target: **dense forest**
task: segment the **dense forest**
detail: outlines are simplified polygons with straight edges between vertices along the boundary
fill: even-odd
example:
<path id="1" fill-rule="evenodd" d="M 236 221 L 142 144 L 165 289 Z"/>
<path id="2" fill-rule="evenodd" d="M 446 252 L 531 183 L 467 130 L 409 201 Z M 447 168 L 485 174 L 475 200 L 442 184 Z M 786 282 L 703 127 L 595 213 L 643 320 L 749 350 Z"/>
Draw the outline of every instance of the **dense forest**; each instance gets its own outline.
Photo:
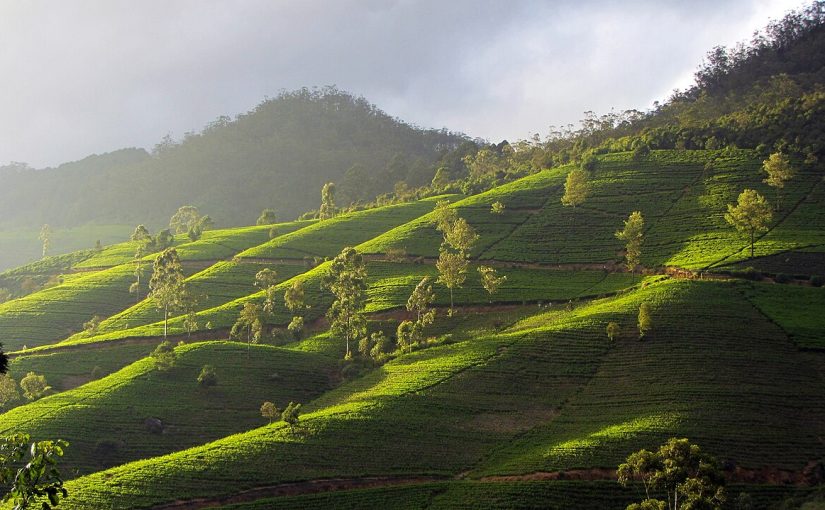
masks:
<path id="1" fill-rule="evenodd" d="M 219 117 L 198 133 L 186 133 L 179 142 L 167 136 L 149 152 L 142 149 L 126 149 L 39 171 L 19 163 L 0 167 L 4 185 L 0 191 L 0 214 L 6 227 L 34 227 L 46 222 L 60 229 L 88 222 L 163 225 L 180 205 L 193 204 L 212 216 L 220 227 L 240 225 L 252 222 L 263 208 L 273 208 L 280 218 L 294 218 L 318 202 L 320 187 L 327 181 L 341 182 L 339 193 L 351 195 L 352 201 L 369 199 L 392 190 L 400 180 L 415 188 L 433 179 L 435 161 L 469 139 L 445 130 L 424 130 L 392 118 L 362 98 L 328 87 L 284 92 L 236 118 Z"/>

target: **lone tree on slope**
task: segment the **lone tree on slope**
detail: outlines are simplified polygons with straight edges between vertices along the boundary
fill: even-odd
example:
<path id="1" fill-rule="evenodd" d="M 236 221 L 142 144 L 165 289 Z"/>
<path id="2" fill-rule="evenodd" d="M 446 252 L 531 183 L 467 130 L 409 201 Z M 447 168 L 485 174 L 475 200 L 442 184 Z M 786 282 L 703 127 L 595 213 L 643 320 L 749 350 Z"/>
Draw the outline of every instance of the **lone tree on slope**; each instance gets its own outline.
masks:
<path id="1" fill-rule="evenodd" d="M 644 220 L 640 211 L 633 211 L 624 223 L 624 229 L 615 233 L 615 237 L 626 243 L 625 248 L 626 252 L 625 256 L 627 269 L 632 272 L 640 264 L 641 248 L 643 242 Z"/>
<path id="2" fill-rule="evenodd" d="M 350 345 L 366 334 L 366 320 L 364 316 L 364 311 L 366 304 L 366 267 L 362 255 L 351 247 L 346 247 L 332 262 L 329 273 L 325 276 L 323 284 L 325 288 L 331 291 L 335 298 L 326 315 L 330 323 L 330 331 L 336 337 L 345 339 L 346 349 L 345 356 L 348 360 L 351 356 Z"/>
<path id="3" fill-rule="evenodd" d="M 166 248 L 155 260 L 153 266 L 153 273 L 149 283 L 150 291 L 149 295 L 155 302 L 158 309 L 164 312 L 164 338 L 168 337 L 168 319 L 171 312 L 183 306 L 186 293 L 185 278 L 177 251 L 173 248 Z"/>
<path id="4" fill-rule="evenodd" d="M 321 203 L 319 211 L 319 219 L 324 220 L 334 217 L 336 213 L 335 198 L 335 193 L 336 189 L 334 183 L 330 182 L 322 186 L 321 197 Z"/>
<path id="5" fill-rule="evenodd" d="M 774 188 L 776 192 L 776 203 L 775 207 L 778 212 L 781 208 L 781 194 L 786 182 L 793 178 L 796 174 L 796 170 L 791 164 L 787 156 L 779 152 L 770 155 L 768 159 L 763 162 L 763 170 L 767 175 L 763 182 Z"/>
<path id="6" fill-rule="evenodd" d="M 575 207 L 582 204 L 586 199 L 589 191 L 589 187 L 587 179 L 587 172 L 580 168 L 576 168 L 568 173 L 565 184 L 565 192 L 561 199 L 561 203 L 565 206 Z"/>
<path id="7" fill-rule="evenodd" d="M 737 205 L 728 204 L 728 211 L 724 216 L 725 220 L 738 231 L 749 234 L 750 238 L 750 258 L 754 257 L 755 234 L 766 232 L 772 219 L 772 215 L 771 208 L 766 199 L 756 191 L 751 189 L 745 189 L 738 197 Z"/>

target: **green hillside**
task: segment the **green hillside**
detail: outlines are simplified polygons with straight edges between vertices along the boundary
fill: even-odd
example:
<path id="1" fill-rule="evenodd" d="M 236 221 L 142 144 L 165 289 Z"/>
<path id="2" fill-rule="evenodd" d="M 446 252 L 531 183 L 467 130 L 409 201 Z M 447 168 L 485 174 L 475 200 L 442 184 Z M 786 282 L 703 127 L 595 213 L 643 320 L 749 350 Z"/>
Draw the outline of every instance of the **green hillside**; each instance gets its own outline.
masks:
<path id="1" fill-rule="evenodd" d="M 64 439 L 70 443 L 58 464 L 69 492 L 60 509 L 342 508 L 622 510 L 645 498 L 666 496 L 638 480 L 622 486 L 620 464 L 639 450 L 656 451 L 671 438 L 685 438 L 718 461 L 719 472 L 679 487 L 706 502 L 683 501 L 678 510 L 816 510 L 825 500 L 825 157 L 822 142 L 825 2 L 794 15 L 772 24 L 762 38 L 734 50 L 716 49 L 698 71 L 696 84 L 650 111 L 589 117 L 581 129 L 530 141 L 491 144 L 442 131 L 422 130 L 393 119 L 362 99 L 336 90 L 286 92 L 233 119 L 222 118 L 179 143 L 167 139 L 151 152 L 127 150 L 36 173 L 18 166 L 0 170 L 18 189 L 0 189 L 0 215 L 10 224 L 61 216 L 68 225 L 96 217 L 157 227 L 182 203 L 192 203 L 224 225 L 250 225 L 263 207 L 274 207 L 282 220 L 318 207 L 320 186 L 335 180 L 337 207 L 327 201 L 313 219 L 208 230 L 196 241 L 178 234 L 167 251 L 134 260 L 138 242 L 127 241 L 46 258 L 0 273 L 0 337 L 11 377 L 0 379 L 0 435 L 29 432 L 35 440 Z M 180 273 L 170 266 L 167 292 L 147 297 L 152 264 L 174 259 L 172 248 L 181 260 Z M 104 175 L 111 188 L 92 186 L 79 203 L 80 181 Z M 630 216 L 644 219 L 637 236 L 619 234 Z M 261 416 L 263 402 L 300 411 Z M 727 500 L 707 503 L 719 480 L 724 480 Z M 786 178 L 777 188 L 764 169 L 775 165 Z M 44 376 L 49 389 L 31 392 L 32 373 Z M 130 292 L 138 264 L 145 269 L 138 293 Z M 216 385 L 200 384 L 208 364 L 214 369 Z M 255 279 L 264 268 L 276 272 L 266 284 Z M 716 464 L 704 458 L 696 470 L 710 472 Z M 168 335 L 161 308 L 169 297 Z"/>

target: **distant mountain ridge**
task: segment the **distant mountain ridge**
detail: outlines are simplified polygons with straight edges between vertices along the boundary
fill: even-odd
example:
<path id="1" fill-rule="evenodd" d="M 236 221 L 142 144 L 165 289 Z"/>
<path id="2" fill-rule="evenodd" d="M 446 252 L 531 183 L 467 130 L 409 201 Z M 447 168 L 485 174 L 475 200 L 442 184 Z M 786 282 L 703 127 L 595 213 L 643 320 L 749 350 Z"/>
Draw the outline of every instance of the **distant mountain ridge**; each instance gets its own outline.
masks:
<path id="1" fill-rule="evenodd" d="M 132 147 L 38 171 L 19 164 L 0 168 L 0 215 L 3 227 L 33 227 L 46 223 L 63 228 L 87 223 L 164 225 L 179 206 L 192 203 L 211 216 L 220 227 L 252 223 L 263 208 L 274 208 L 281 219 L 293 218 L 318 206 L 320 188 L 325 182 L 341 180 L 347 170 L 356 167 L 362 178 L 362 198 L 367 199 L 392 190 L 398 180 L 417 186 L 433 177 L 433 165 L 443 153 L 468 140 L 466 136 L 442 130 L 419 129 L 390 116 L 362 98 L 330 87 L 285 92 L 234 118 L 220 117 L 198 133 L 187 133 L 179 143 L 167 137 L 150 152 Z"/>

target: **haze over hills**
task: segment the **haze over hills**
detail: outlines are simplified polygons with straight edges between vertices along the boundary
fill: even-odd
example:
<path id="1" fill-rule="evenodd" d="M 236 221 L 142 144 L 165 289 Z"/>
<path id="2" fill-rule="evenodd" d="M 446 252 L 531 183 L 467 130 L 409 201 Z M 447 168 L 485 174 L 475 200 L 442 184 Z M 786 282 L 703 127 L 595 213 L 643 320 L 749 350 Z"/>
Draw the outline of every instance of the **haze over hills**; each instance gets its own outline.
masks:
<path id="1" fill-rule="evenodd" d="M 179 206 L 189 204 L 197 206 L 223 227 L 252 223 L 263 208 L 274 208 L 281 218 L 292 219 L 318 205 L 320 186 L 329 181 L 340 182 L 346 171 L 354 167 L 360 170 L 359 199 L 371 199 L 382 193 L 391 192 L 396 182 L 405 181 L 416 187 L 429 182 L 435 173 L 434 164 L 442 155 L 468 140 L 464 135 L 421 129 L 392 118 L 362 98 L 331 88 L 285 92 L 234 118 L 220 117 L 198 133 L 188 133 L 179 143 L 165 138 L 150 153 L 143 149 L 125 149 L 42 170 L 8 166 L 0 169 L 4 185 L 0 191 L 0 215 L 4 227 L 38 227 L 45 223 L 61 229 L 90 223 L 164 226 Z"/>
<path id="2" fill-rule="evenodd" d="M 362 100 L 337 91 L 287 93 L 235 121 L 223 120 L 178 144 L 163 144 L 151 154 L 133 149 L 88 160 L 88 173 L 108 172 L 128 189 L 145 176 L 153 187 L 159 173 L 180 164 L 183 176 L 171 191 L 156 186 L 155 211 L 137 208 L 163 226 L 189 185 L 210 200 L 200 213 L 234 218 L 246 225 L 203 230 L 200 216 L 169 238 L 153 227 L 129 241 L 48 258 L 0 274 L 0 339 L 9 358 L 8 375 L 0 377 L 0 436 L 17 432 L 70 441 L 58 462 L 68 493 L 58 509 L 334 508 L 663 510 L 670 501 L 679 510 L 818 510 L 825 504 L 825 181 L 823 158 L 825 1 L 770 25 L 746 47 L 714 50 L 692 86 L 651 111 L 587 117 L 581 128 L 530 141 L 489 144 L 446 132 L 421 131 L 385 116 Z M 253 170 L 264 193 L 303 194 L 317 211 L 305 220 L 254 218 L 264 206 L 244 202 Z M 267 169 L 285 153 L 283 189 L 268 185 Z M 333 167 L 341 178 L 336 193 L 318 193 Z M 303 181 L 303 161 L 323 162 L 313 183 Z M 247 161 L 245 169 L 224 171 L 233 160 Z M 224 192 L 243 203 L 225 203 Z"/>

